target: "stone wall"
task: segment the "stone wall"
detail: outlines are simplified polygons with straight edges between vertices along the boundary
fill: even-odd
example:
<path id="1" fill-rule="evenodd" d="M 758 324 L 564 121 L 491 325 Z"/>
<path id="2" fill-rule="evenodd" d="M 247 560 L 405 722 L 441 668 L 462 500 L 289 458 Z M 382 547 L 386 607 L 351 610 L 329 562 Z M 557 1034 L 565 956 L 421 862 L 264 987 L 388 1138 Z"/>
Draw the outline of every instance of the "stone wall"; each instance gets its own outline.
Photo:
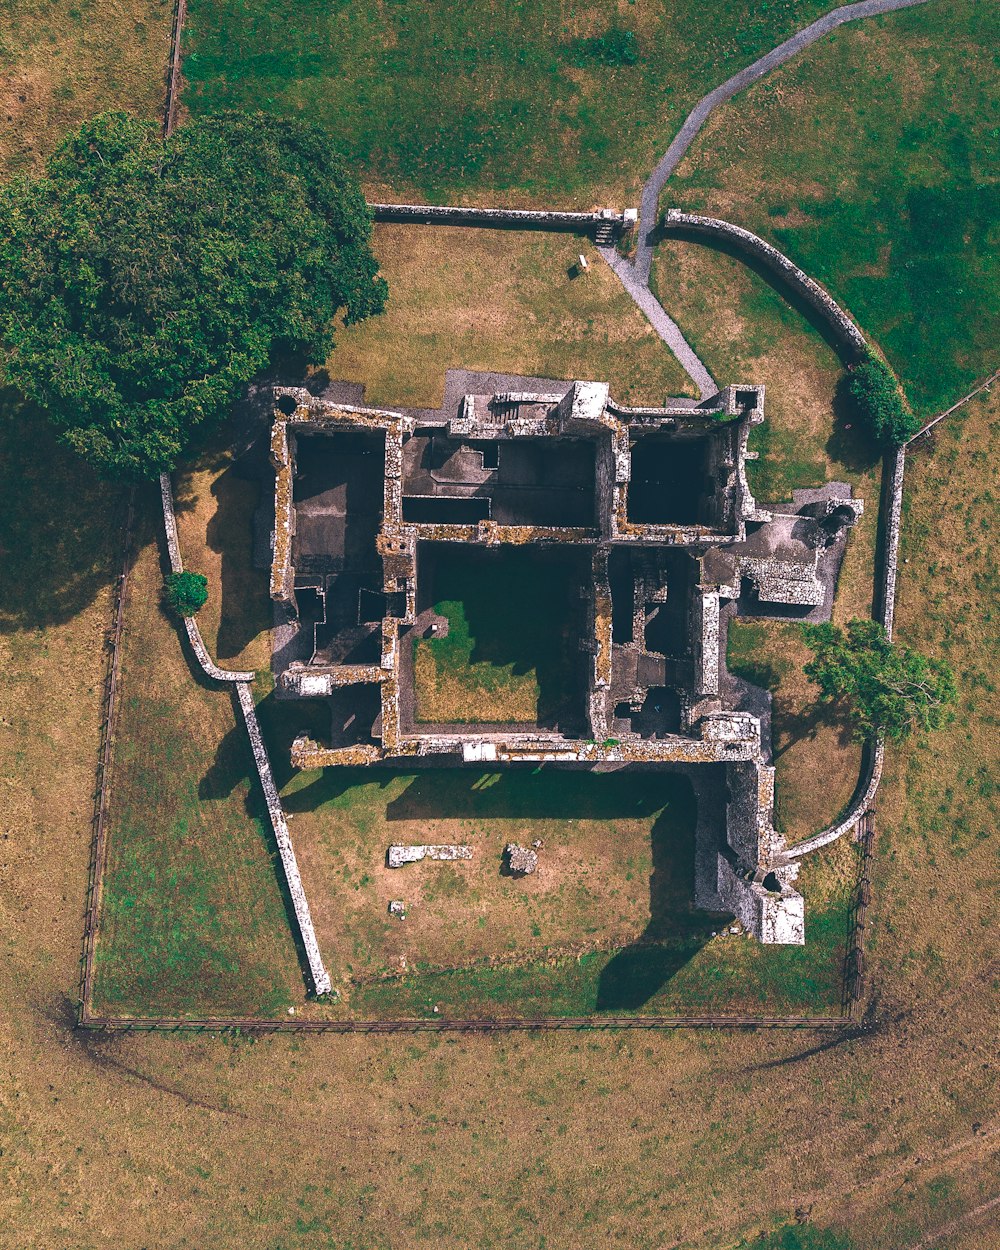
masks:
<path id="1" fill-rule="evenodd" d="M 600 231 L 605 242 L 634 228 L 637 220 L 636 210 L 617 211 L 606 209 L 589 212 L 573 212 L 414 204 L 372 203 L 370 207 L 376 221 L 427 224 L 445 224 L 503 228 L 539 229 L 596 235 Z"/>
<path id="2" fill-rule="evenodd" d="M 330 992 L 332 984 L 321 958 L 287 825 L 275 784 L 257 718 L 251 688 L 255 676 L 253 672 L 229 671 L 219 669 L 210 658 L 193 617 L 185 617 L 184 622 L 189 640 L 202 669 L 211 678 L 233 684 L 247 730 L 271 825 L 274 833 L 307 960 L 314 989 L 317 994 Z M 182 572 L 183 567 L 178 538 L 170 477 L 163 473 L 159 479 L 165 533 L 172 572 Z"/>
<path id="3" fill-rule="evenodd" d="M 848 357 L 853 360 L 861 357 L 867 352 L 867 342 L 862 332 L 826 291 L 774 247 L 747 230 L 728 222 L 671 208 L 665 215 L 662 223 L 665 230 L 703 235 L 728 241 L 759 260 L 780 277 L 808 304 L 820 315 L 833 331 Z"/>
<path id="4" fill-rule="evenodd" d="M 271 825 L 273 830 L 314 988 L 316 994 L 329 993 L 332 987 L 331 979 L 323 963 L 285 817 L 276 788 L 256 715 L 252 694 L 247 684 L 239 683 L 236 688 L 241 710 L 247 730 Z"/>
<path id="5" fill-rule="evenodd" d="M 765 944 L 805 944 L 804 903 L 803 896 L 789 886 L 782 886 L 781 891 L 768 891 L 761 883 L 743 878 L 725 856 L 718 855 L 718 895 L 725 909 L 732 912 L 748 932 Z"/>

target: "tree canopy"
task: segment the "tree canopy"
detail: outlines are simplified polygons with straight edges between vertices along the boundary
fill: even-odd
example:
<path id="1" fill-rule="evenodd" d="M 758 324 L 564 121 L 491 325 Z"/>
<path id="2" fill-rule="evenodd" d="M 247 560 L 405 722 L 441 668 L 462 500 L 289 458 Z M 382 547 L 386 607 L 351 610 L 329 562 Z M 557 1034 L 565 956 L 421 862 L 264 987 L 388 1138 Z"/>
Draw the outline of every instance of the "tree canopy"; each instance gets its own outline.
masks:
<path id="1" fill-rule="evenodd" d="M 889 366 L 876 355 L 870 354 L 849 371 L 846 388 L 863 419 L 879 443 L 887 447 L 899 446 L 908 441 L 920 429 L 920 422 L 906 405 L 899 383 Z"/>
<path id="2" fill-rule="evenodd" d="M 369 246 L 372 219 L 359 186 L 345 168 L 326 133 L 302 122 L 259 114 L 225 113 L 191 122 L 164 140 L 155 124 L 112 111 L 86 122 L 50 159 L 41 178 L 21 177 L 0 189 L 0 331 L 6 377 L 45 407 L 64 440 L 107 476 L 136 479 L 173 467 L 196 431 L 218 420 L 245 384 L 282 354 L 322 360 L 331 348 L 337 314 L 348 324 L 383 311 L 388 291 Z"/>
<path id="3" fill-rule="evenodd" d="M 819 685 L 823 700 L 843 699 L 848 703 L 855 730 L 859 738 L 879 734 L 891 740 L 902 740 L 916 728 L 927 730 L 940 726 L 950 715 L 950 705 L 956 701 L 956 688 L 953 672 L 947 663 L 926 656 L 902 644 L 891 642 L 881 624 L 868 620 L 852 620 L 844 630 L 829 623 L 804 627 L 805 640 L 816 656 L 804 666 L 806 675 Z"/>
<path id="4" fill-rule="evenodd" d="M 194 616 L 207 602 L 208 594 L 208 583 L 205 575 L 185 570 L 180 572 L 172 572 L 166 578 L 164 584 L 164 598 L 168 607 L 180 617 Z"/>

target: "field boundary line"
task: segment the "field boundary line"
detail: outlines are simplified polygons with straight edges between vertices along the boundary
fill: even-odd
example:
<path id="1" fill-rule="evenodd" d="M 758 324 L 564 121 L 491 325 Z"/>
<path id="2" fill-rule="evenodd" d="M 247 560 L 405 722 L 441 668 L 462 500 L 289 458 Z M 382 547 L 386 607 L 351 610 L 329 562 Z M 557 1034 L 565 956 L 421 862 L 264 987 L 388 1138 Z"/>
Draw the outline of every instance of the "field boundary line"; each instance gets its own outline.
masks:
<path id="1" fill-rule="evenodd" d="M 183 26 L 186 15 L 186 0 L 175 0 L 172 26 L 170 59 L 168 64 L 167 87 L 163 121 L 163 133 L 166 138 L 171 135 L 175 127 L 181 76 L 181 45 Z"/>
<path id="2" fill-rule="evenodd" d="M 942 412 L 937 415 L 908 440 L 907 446 L 913 445 L 918 440 L 925 436 L 937 423 L 949 416 L 985 390 L 989 389 L 993 382 L 1000 378 L 1000 369 L 997 369 L 973 390 Z"/>
<path id="3" fill-rule="evenodd" d="M 713 1015 L 625 1017 L 582 1016 L 578 1017 L 409 1018 L 370 1020 L 264 1020 L 248 1018 L 113 1018 L 88 1014 L 79 1021 L 79 1027 L 97 1032 L 207 1032 L 238 1031 L 255 1034 L 288 1033 L 380 1034 L 428 1032 L 499 1033 L 522 1031 L 604 1031 L 718 1028 L 747 1031 L 762 1029 L 837 1032 L 856 1030 L 858 1026 L 850 1015 L 803 1017 Z"/>
<path id="4" fill-rule="evenodd" d="M 108 653 L 102 700 L 102 726 L 97 768 L 87 893 L 86 899 L 78 1023 L 84 1024 L 92 992 L 96 943 L 105 868 L 107 843 L 108 781 L 111 770 L 115 721 L 118 708 L 118 686 L 120 671 L 120 652 L 131 563 L 135 491 L 133 487 L 129 493 L 123 536 L 122 569 L 114 592 L 113 625 L 105 646 Z"/>

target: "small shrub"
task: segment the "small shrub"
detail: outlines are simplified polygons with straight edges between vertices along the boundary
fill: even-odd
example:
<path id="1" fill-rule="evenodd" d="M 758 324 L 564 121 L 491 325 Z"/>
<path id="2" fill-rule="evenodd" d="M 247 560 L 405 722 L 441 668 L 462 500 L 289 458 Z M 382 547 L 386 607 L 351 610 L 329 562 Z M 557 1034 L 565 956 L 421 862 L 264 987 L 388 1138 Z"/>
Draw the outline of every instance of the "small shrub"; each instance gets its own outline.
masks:
<path id="1" fill-rule="evenodd" d="M 597 61 L 607 66 L 616 67 L 637 64 L 639 57 L 638 38 L 634 31 L 612 26 L 604 34 L 579 41 L 578 50 L 582 59 Z"/>
<path id="2" fill-rule="evenodd" d="M 172 573 L 164 580 L 164 598 L 168 608 L 180 617 L 194 616 L 204 605 L 208 598 L 207 579 L 204 575 L 187 571 Z"/>
<path id="3" fill-rule="evenodd" d="M 920 422 L 908 408 L 896 378 L 887 364 L 872 353 L 849 372 L 847 383 L 847 391 L 862 417 L 879 443 L 886 447 L 900 446 L 920 430 Z"/>

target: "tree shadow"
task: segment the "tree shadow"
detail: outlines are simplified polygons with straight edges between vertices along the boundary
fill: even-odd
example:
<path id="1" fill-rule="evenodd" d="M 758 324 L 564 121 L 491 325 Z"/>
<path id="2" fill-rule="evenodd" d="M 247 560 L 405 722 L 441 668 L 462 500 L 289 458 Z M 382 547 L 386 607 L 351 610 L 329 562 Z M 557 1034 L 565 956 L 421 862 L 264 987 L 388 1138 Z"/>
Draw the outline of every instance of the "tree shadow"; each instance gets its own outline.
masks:
<path id="1" fill-rule="evenodd" d="M 831 459 L 853 472 L 863 472 L 871 470 L 882 458 L 883 453 L 848 390 L 848 376 L 845 372 L 838 380 L 833 399 L 833 428 L 824 448 Z"/>
<path id="2" fill-rule="evenodd" d="M 794 713 L 773 713 L 773 737 L 783 739 L 783 746 L 774 749 L 773 759 L 777 760 L 796 744 L 808 738 L 814 738 L 820 727 L 827 726 L 837 732 L 837 746 L 846 747 L 853 739 L 853 730 L 848 707 L 840 702 L 816 702 Z"/>
<path id="3" fill-rule="evenodd" d="M 0 632 L 12 632 L 24 628 L 45 628 L 66 622 L 88 607 L 113 579 L 119 567 L 128 487 L 101 481 L 80 457 L 60 443 L 43 410 L 9 387 L 0 390 L 0 592 Z"/>

